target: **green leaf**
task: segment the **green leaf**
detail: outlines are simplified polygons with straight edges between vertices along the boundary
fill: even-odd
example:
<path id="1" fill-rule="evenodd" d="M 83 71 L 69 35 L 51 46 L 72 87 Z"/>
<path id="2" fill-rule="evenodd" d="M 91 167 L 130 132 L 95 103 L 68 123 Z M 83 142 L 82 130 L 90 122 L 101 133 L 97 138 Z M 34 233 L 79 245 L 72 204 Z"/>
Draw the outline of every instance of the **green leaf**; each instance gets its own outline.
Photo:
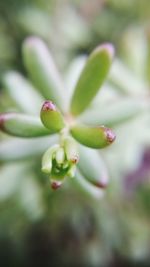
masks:
<path id="1" fill-rule="evenodd" d="M 35 158 L 41 156 L 47 148 L 48 147 L 58 142 L 58 137 L 55 135 L 51 135 L 53 136 L 43 137 L 39 137 L 30 139 L 26 139 L 18 138 L 14 137 L 9 140 L 1 141 L 0 150 L 0 162 L 17 161 L 33 158 Z"/>
<path id="2" fill-rule="evenodd" d="M 16 103 L 20 110 L 26 113 L 34 114 L 38 114 L 42 103 L 43 102 L 43 98 L 42 97 L 30 83 L 27 79 L 25 79 L 22 75 L 17 72 L 13 71 L 9 71 L 11 72 L 8 72 L 4 75 L 2 80 L 5 87 L 9 95 Z"/>
<path id="3" fill-rule="evenodd" d="M 90 55 L 77 83 L 72 99 L 70 108 L 73 115 L 78 115 L 84 111 L 89 105 L 98 92 L 98 91 L 105 80 L 109 71 L 111 65 L 114 52 L 114 47 L 110 44 L 103 44 L 94 50 L 91 55 Z"/>
<path id="4" fill-rule="evenodd" d="M 59 147 L 59 145 L 55 145 L 51 147 L 47 150 L 46 151 L 43 156 L 42 159 L 42 171 L 47 174 L 51 174 L 50 173 L 52 169 L 52 162 L 54 153 L 56 152 Z"/>
<path id="5" fill-rule="evenodd" d="M 149 88 L 148 84 L 137 75 L 133 72 L 124 64 L 120 60 L 116 59 L 113 63 L 111 70 L 108 77 L 109 82 L 113 85 L 116 90 L 117 91 L 123 95 L 137 96 L 139 94 L 144 95 L 144 93 L 146 93 Z"/>
<path id="6" fill-rule="evenodd" d="M 90 182 L 94 185 L 101 188 L 105 188 L 108 184 L 109 179 L 108 174 L 108 172 L 104 162 L 97 151 L 83 146 L 79 145 L 79 151 L 80 159 L 78 165 L 78 167 L 82 175 Z"/>
<path id="7" fill-rule="evenodd" d="M 76 174 L 74 179 L 71 179 L 71 182 L 72 186 L 76 186 L 81 193 L 84 194 L 89 197 L 89 196 L 93 198 L 99 199 L 103 197 L 104 193 L 104 190 L 102 190 L 93 185 L 83 177 L 79 170 L 78 171 L 77 169 Z"/>
<path id="8" fill-rule="evenodd" d="M 42 107 L 40 115 L 41 119 L 42 122 L 44 126 L 48 129 L 53 132 L 58 132 L 62 129 L 64 128 L 65 124 L 63 117 L 60 112 L 57 108 L 55 104 L 51 101 L 47 101 L 49 100 L 45 101 Z"/>
<path id="9" fill-rule="evenodd" d="M 31 79 L 36 86 L 44 97 L 44 98 L 49 99 L 50 99 L 55 102 L 60 109 L 63 110 L 65 109 L 65 98 L 64 94 L 65 94 L 64 88 L 61 81 L 59 74 L 48 49 L 44 42 L 40 39 L 36 37 L 30 37 L 24 42 L 23 49 L 23 53 L 24 63 L 31 78 Z"/>
<path id="10" fill-rule="evenodd" d="M 97 106 L 89 109 L 82 115 L 79 118 L 81 122 L 94 126 L 99 124 L 106 125 L 108 126 L 106 127 L 115 127 L 126 122 L 135 118 L 140 115 L 147 110 L 148 106 L 144 98 L 143 100 L 140 99 L 132 99 L 127 97 L 122 98 L 116 97 L 116 100 L 113 100 L 112 103 L 105 103 L 105 106 L 101 107 L 101 109 Z"/>
<path id="11" fill-rule="evenodd" d="M 75 125 L 70 129 L 72 136 L 80 143 L 88 147 L 94 148 L 97 149 L 103 148 L 111 144 L 115 139 L 115 135 L 112 130 L 103 126 L 95 127 L 89 127 L 84 125 L 78 124 Z"/>
<path id="12" fill-rule="evenodd" d="M 36 137 L 48 135 L 52 134 L 52 132 L 51 131 L 46 129 L 42 124 L 39 118 L 34 116 L 32 116 L 16 113 L 2 113 L 4 114 L 0 114 L 0 130 L 4 131 L 6 133 L 13 136 L 24 137 Z"/>

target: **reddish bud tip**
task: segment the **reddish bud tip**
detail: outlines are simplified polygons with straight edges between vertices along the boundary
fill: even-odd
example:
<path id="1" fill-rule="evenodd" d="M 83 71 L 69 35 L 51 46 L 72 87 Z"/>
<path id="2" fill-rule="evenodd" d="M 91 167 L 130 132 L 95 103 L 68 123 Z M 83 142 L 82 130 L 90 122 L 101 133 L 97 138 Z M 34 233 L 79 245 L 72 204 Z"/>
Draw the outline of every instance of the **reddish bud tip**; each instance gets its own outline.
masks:
<path id="1" fill-rule="evenodd" d="M 75 156 L 71 159 L 71 161 L 73 164 L 77 164 L 79 160 L 79 157 L 77 155 Z"/>
<path id="2" fill-rule="evenodd" d="M 56 107 L 54 103 L 52 101 L 46 100 L 43 105 L 42 107 L 42 111 L 50 111 L 48 110 L 52 111 L 56 111 Z"/>
<path id="3" fill-rule="evenodd" d="M 0 114 L 0 129 L 4 129 L 5 127 L 5 122 L 10 119 L 13 118 L 14 114 L 15 113 L 4 113 Z"/>
<path id="4" fill-rule="evenodd" d="M 4 115 L 2 113 L 0 116 L 0 128 L 2 129 L 4 124 L 5 118 L 4 120 Z"/>
<path id="5" fill-rule="evenodd" d="M 110 43 L 103 43 L 105 44 L 101 45 L 102 48 L 107 50 L 112 57 L 114 56 L 115 51 L 114 46 Z"/>
<path id="6" fill-rule="evenodd" d="M 52 182 L 51 180 L 51 188 L 54 190 L 56 190 L 61 187 L 62 183 L 63 182 L 53 180 Z"/>
<path id="7" fill-rule="evenodd" d="M 100 188 L 103 189 L 105 189 L 108 185 L 108 177 L 104 176 L 102 177 L 101 177 L 100 181 L 96 182 L 95 185 Z"/>
<path id="8" fill-rule="evenodd" d="M 108 142 L 111 143 L 116 139 L 116 135 L 115 134 L 111 129 L 107 128 L 106 129 L 106 134 Z"/>
<path id="9" fill-rule="evenodd" d="M 100 182 L 96 182 L 98 183 L 95 183 L 95 186 L 99 188 L 104 189 L 107 187 L 107 184 L 104 184 Z"/>
<path id="10" fill-rule="evenodd" d="M 100 50 L 100 51 L 103 50 L 104 50 L 109 54 L 110 58 L 113 58 L 115 53 L 115 51 L 114 46 L 110 43 L 105 43 L 100 45 L 95 49 L 95 53 L 96 52 Z"/>

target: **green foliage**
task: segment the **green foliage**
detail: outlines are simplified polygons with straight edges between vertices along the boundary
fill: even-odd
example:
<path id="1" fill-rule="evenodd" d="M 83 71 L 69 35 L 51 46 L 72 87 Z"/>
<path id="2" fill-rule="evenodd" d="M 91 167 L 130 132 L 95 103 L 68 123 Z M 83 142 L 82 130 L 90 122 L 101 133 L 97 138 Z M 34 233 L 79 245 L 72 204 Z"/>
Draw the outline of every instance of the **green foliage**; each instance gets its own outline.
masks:
<path id="1" fill-rule="evenodd" d="M 58 132 L 64 128 L 65 126 L 65 124 L 63 118 L 61 114 L 57 108 L 53 103 L 52 101 L 45 101 L 42 107 L 40 115 L 43 125 L 51 131 L 54 132 Z"/>
<path id="2" fill-rule="evenodd" d="M 150 145 L 149 124 L 150 45 L 149 30 L 150 4 L 148 0 L 134 0 L 130 1 L 110 0 L 106 1 L 94 0 L 79 1 L 23 0 L 1 0 L 0 5 L 0 100 L 1 124 L 4 130 L 0 132 L 0 236 L 0 261 L 3 266 L 70 266 L 149 266 L 149 258 L 150 228 L 149 195 L 150 187 L 149 182 L 150 172 L 149 149 Z M 94 47 L 107 42 L 114 44 L 117 54 L 107 75 L 100 86 L 96 87 L 94 82 L 97 69 L 88 82 L 82 75 L 93 52 L 90 54 Z M 97 143 L 92 132 L 92 139 L 87 135 L 87 131 L 104 125 L 107 129 L 112 127 L 117 137 L 113 145 L 103 149 L 95 149 L 79 144 L 79 139 L 87 145 Z M 52 101 L 58 108 L 59 113 L 58 118 L 50 120 L 49 130 L 40 120 L 40 111 L 45 100 Z M 29 49 L 28 37 L 25 46 L 25 51 L 21 57 L 21 44 L 25 37 L 34 34 L 33 40 L 42 42 L 42 48 L 47 56 L 43 62 L 41 54 L 38 58 L 39 45 L 34 43 L 35 51 Z M 80 106 L 83 110 L 73 112 L 72 105 L 81 76 L 84 81 L 85 89 L 79 92 L 75 107 Z M 72 129 L 79 126 L 86 127 L 86 135 L 77 134 L 76 140 L 71 133 Z M 59 76 L 58 65 L 63 79 L 64 85 Z M 89 84 L 92 89 L 89 96 L 87 95 Z M 24 53 L 31 55 L 26 62 Z M 53 192 L 50 187 L 54 189 L 61 187 L 58 191 Z M 58 120 L 63 121 L 57 129 Z M 55 152 L 49 153 L 53 148 L 57 148 Z M 53 63 L 53 56 L 57 64 Z M 34 65 L 34 70 L 29 66 Z M 51 51 L 46 47 L 45 42 Z"/>
<path id="3" fill-rule="evenodd" d="M 23 47 L 23 53 L 24 63 L 32 80 L 35 85 L 40 91 L 44 98 L 52 100 L 61 109 L 64 104 L 64 92 L 62 84 L 58 73 L 52 58 L 48 49 L 44 43 L 43 42 L 43 41 L 38 38 L 34 37 L 30 37 L 24 42 Z"/>
<path id="4" fill-rule="evenodd" d="M 52 132 L 44 128 L 39 118 L 37 117 L 27 115 L 16 113 L 6 113 L 0 115 L 0 129 L 9 134 L 12 135 L 19 137 L 37 137 L 51 134 Z"/>
<path id="5" fill-rule="evenodd" d="M 75 125 L 75 126 L 71 128 L 71 133 L 74 138 L 80 143 L 88 147 L 94 148 L 97 149 L 103 148 L 111 144 L 115 139 L 115 135 L 110 129 L 103 126 L 99 127 L 90 127 L 82 125 Z"/>
<path id="6" fill-rule="evenodd" d="M 96 95 L 102 84 L 105 80 L 109 70 L 114 52 L 114 47 L 110 44 L 103 44 L 94 50 L 90 56 L 80 76 L 74 91 L 71 104 L 71 111 L 73 115 L 78 115 L 84 111 L 89 105 L 93 99 Z"/>
<path id="7" fill-rule="evenodd" d="M 62 87 L 61 79 L 48 49 L 42 40 L 36 37 L 30 37 L 23 43 L 23 56 L 25 65 L 34 84 L 38 89 L 42 96 L 36 95 L 34 87 L 23 77 L 20 74 L 13 72 L 6 73 L 3 79 L 4 86 L 6 86 L 8 92 L 16 103 L 27 113 L 37 107 L 39 103 L 34 102 L 34 98 L 40 101 L 41 96 L 48 99 L 43 103 L 40 114 L 41 124 L 39 118 L 34 116 L 16 113 L 5 113 L 0 115 L 0 122 L 1 130 L 8 134 L 18 137 L 38 137 L 57 133 L 61 136 L 59 144 L 55 144 L 46 151 L 42 159 L 42 171 L 50 176 L 51 185 L 54 190 L 60 187 L 67 177 L 75 177 L 79 172 L 76 173 L 76 166 L 81 157 L 81 161 L 84 156 L 79 154 L 77 145 L 74 139 L 70 137 L 70 134 L 80 143 L 88 147 L 95 148 L 103 148 L 111 144 L 115 139 L 115 135 L 111 129 L 103 126 L 92 127 L 80 125 L 74 116 L 80 113 L 88 107 L 99 90 L 107 75 L 112 59 L 114 49 L 111 44 L 105 44 L 100 46 L 92 53 L 87 61 L 75 88 L 71 103 L 71 111 L 70 113 L 67 94 Z M 101 181 L 97 174 L 97 182 L 90 186 L 100 187 Z M 56 106 L 57 104 L 62 112 L 60 112 Z M 91 182 L 88 178 L 89 188 Z M 22 100 L 22 92 L 25 98 Z M 31 99 L 30 89 L 33 97 Z"/>

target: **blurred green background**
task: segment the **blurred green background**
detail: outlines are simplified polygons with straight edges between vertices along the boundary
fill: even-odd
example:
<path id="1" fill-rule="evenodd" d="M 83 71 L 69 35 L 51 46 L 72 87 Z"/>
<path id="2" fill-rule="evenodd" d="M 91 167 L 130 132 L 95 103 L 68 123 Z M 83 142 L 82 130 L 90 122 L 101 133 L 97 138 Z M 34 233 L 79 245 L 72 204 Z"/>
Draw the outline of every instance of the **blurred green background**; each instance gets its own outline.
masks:
<path id="1" fill-rule="evenodd" d="M 55 266 L 97 266 L 123 267 L 128 266 L 150 266 L 150 140 L 149 127 L 150 121 L 149 112 L 141 113 L 139 116 L 116 127 L 117 139 L 114 145 L 102 152 L 110 174 L 110 183 L 103 198 L 99 200 L 93 198 L 69 184 L 54 193 L 50 189 L 49 182 L 41 172 L 40 167 L 40 158 L 35 155 L 31 159 L 12 161 L 4 156 L 7 149 L 3 143 L 8 137 L 1 133 L 0 152 L 0 266 L 44 267 Z M 150 0 L 145 0 L 69 0 L 0 0 L 0 112 L 15 108 L 15 104 L 2 86 L 2 77 L 7 70 L 17 70 L 26 75 L 21 56 L 21 46 L 24 39 L 30 35 L 36 35 L 42 38 L 48 45 L 66 81 L 70 81 L 67 74 L 71 76 L 81 66 L 72 67 L 72 62 L 80 56 L 89 54 L 94 47 L 104 42 L 111 42 L 115 45 L 117 62 L 110 76 L 110 82 L 117 96 L 126 97 L 133 100 L 138 99 L 149 106 L 150 96 L 149 90 L 150 82 Z M 14 138 L 12 144 L 12 154 L 19 149 L 19 140 Z"/>

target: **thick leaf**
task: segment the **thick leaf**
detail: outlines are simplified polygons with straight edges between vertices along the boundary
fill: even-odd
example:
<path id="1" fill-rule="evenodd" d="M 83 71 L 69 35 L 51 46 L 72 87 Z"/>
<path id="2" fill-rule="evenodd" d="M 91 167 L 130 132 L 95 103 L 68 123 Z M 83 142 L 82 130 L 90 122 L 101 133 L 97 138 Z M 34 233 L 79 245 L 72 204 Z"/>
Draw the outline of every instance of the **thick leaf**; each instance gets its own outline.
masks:
<path id="1" fill-rule="evenodd" d="M 42 97 L 30 83 L 27 79 L 25 79 L 22 75 L 17 72 L 13 71 L 6 73 L 3 78 L 3 83 L 8 93 L 11 97 L 16 103 L 20 110 L 26 113 L 35 114 L 39 114 L 39 112 L 43 99 Z"/>
<path id="2" fill-rule="evenodd" d="M 48 147 L 54 144 L 58 141 L 58 137 L 55 135 L 52 136 L 44 137 L 29 139 L 14 138 L 16 137 L 11 138 L 11 140 L 1 141 L 0 150 L 0 162 L 16 161 L 21 160 L 27 159 L 29 158 L 41 156 Z"/>
<path id="3" fill-rule="evenodd" d="M 90 197 L 98 199 L 103 197 L 104 193 L 104 189 L 103 191 L 102 189 L 98 188 L 85 179 L 82 175 L 78 169 L 75 176 L 72 180 L 71 178 L 71 182 L 72 186 L 76 186 L 81 193 L 84 194 L 89 197 L 90 195 Z"/>
<path id="4" fill-rule="evenodd" d="M 103 148 L 111 144 L 115 139 L 115 135 L 112 130 L 103 126 L 97 127 L 89 127 L 84 125 L 78 124 L 77 124 L 70 129 L 72 135 L 77 141 L 85 146 L 97 149 Z"/>
<path id="5" fill-rule="evenodd" d="M 64 144 L 63 144 L 66 155 L 67 160 L 74 164 L 76 164 L 77 163 L 79 159 L 78 150 L 76 142 L 72 137 L 69 136 L 64 139 Z"/>
<path id="6" fill-rule="evenodd" d="M 105 125 L 108 127 L 115 127 L 126 122 L 135 118 L 140 115 L 147 110 L 148 106 L 144 98 L 143 101 L 140 99 L 132 99 L 127 97 L 121 98 L 117 98 L 116 96 L 116 99 L 109 103 L 106 102 L 106 105 L 100 108 L 97 106 L 89 109 L 82 115 L 79 118 L 81 122 L 94 126 L 100 124 Z"/>
<path id="7" fill-rule="evenodd" d="M 80 76 L 81 72 L 83 69 L 85 65 L 87 58 L 86 56 L 80 56 L 76 58 L 71 62 L 71 63 L 68 70 L 67 71 L 65 78 L 65 83 L 67 86 L 67 95 L 68 101 L 70 104 L 70 100 L 72 96 L 75 86 Z"/>
<path id="8" fill-rule="evenodd" d="M 23 47 L 23 51 L 24 63 L 31 78 L 34 83 L 41 93 L 46 99 L 50 99 L 56 103 L 58 107 L 59 107 L 62 111 L 65 106 L 64 88 L 63 87 L 59 74 L 48 49 L 44 42 L 40 39 L 36 37 L 29 37 L 24 43 Z"/>
<path id="9" fill-rule="evenodd" d="M 45 101 L 42 107 L 40 115 L 41 119 L 42 122 L 44 126 L 48 129 L 53 132 L 59 132 L 60 130 L 64 128 L 65 124 L 63 117 L 60 112 L 57 108 L 55 104 L 51 101 Z"/>
<path id="10" fill-rule="evenodd" d="M 89 181 L 96 186 L 101 188 L 105 188 L 107 185 L 109 180 L 108 173 L 107 169 L 104 162 L 100 156 L 98 152 L 92 149 L 79 145 L 79 151 L 80 159 L 78 165 L 78 167 L 82 175 Z"/>
<path id="11" fill-rule="evenodd" d="M 112 62 L 112 58 L 114 53 L 114 49 L 112 45 L 110 44 L 103 44 L 94 50 L 92 54 L 90 55 L 77 83 L 72 99 L 70 108 L 73 115 L 78 115 L 84 111 L 96 95 L 101 86 L 105 80 L 110 68 Z"/>
<path id="12" fill-rule="evenodd" d="M 141 78 L 133 72 L 124 64 L 120 61 L 121 60 L 116 59 L 113 64 L 110 72 L 109 75 L 108 79 L 114 87 L 118 91 L 124 95 L 137 96 L 137 94 L 145 95 L 143 94 L 146 93 L 149 87 L 147 83 L 143 80 L 139 79 Z"/>
<path id="13" fill-rule="evenodd" d="M 48 135 L 52 134 L 52 132 L 44 127 L 38 117 L 31 116 L 17 113 L 2 113 L 4 114 L 0 114 L 0 130 L 4 131 L 6 133 L 13 136 L 24 137 L 36 137 Z"/>

